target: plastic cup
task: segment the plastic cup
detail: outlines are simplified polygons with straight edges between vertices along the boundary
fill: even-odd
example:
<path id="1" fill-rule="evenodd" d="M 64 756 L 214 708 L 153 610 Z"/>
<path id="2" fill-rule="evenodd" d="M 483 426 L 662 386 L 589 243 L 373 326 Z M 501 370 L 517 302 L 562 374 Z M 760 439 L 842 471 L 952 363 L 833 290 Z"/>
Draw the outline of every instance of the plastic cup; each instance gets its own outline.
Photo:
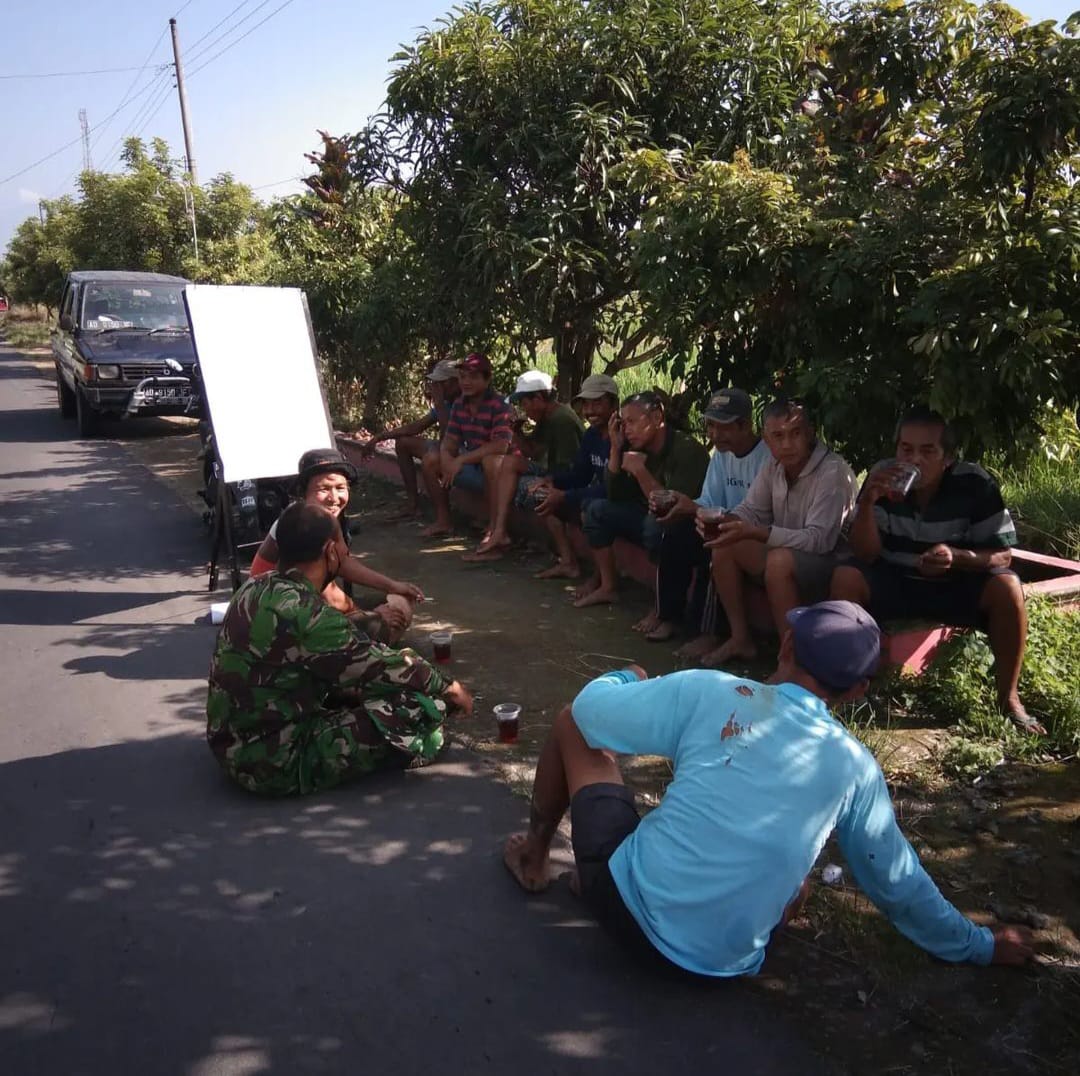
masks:
<path id="1" fill-rule="evenodd" d="M 698 518 L 703 522 L 704 541 L 712 541 L 719 537 L 719 529 L 727 514 L 724 509 L 715 507 L 699 507 L 697 514 Z"/>
<path id="2" fill-rule="evenodd" d="M 210 607 L 210 621 L 212 625 L 220 625 L 223 621 L 226 613 L 229 606 L 229 602 L 220 602 L 216 603 L 212 603 Z"/>
<path id="3" fill-rule="evenodd" d="M 653 492 L 650 496 L 650 510 L 656 515 L 664 515 L 670 511 L 675 505 L 678 499 L 677 493 L 666 489 L 662 489 Z"/>
<path id="4" fill-rule="evenodd" d="M 431 634 L 431 639 L 435 662 L 441 664 L 448 664 L 451 660 L 451 648 L 452 632 L 448 631 L 438 631 Z"/>
<path id="5" fill-rule="evenodd" d="M 518 739 L 519 726 L 520 704 L 503 703 L 495 706 L 493 711 L 497 720 L 498 738 L 500 743 L 509 744 L 516 743 Z"/>
<path id="6" fill-rule="evenodd" d="M 894 472 L 889 485 L 887 495 L 890 500 L 898 501 L 903 500 L 914 487 L 921 475 L 920 469 L 916 465 L 894 459 L 883 462 L 877 470 L 890 470 Z"/>

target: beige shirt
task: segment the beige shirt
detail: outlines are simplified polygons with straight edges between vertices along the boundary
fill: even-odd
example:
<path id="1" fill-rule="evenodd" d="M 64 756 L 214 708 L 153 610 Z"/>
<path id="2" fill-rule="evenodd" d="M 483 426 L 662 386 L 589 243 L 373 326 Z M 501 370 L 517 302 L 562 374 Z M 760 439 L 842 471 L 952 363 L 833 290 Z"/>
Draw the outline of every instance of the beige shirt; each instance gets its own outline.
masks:
<path id="1" fill-rule="evenodd" d="M 742 503 L 734 509 L 733 513 L 752 525 L 770 527 L 767 547 L 782 547 L 818 554 L 831 554 L 846 533 L 858 491 L 857 477 L 844 459 L 819 442 L 815 446 L 807 463 L 794 483 L 789 483 L 783 467 L 772 457 L 762 466 Z"/>

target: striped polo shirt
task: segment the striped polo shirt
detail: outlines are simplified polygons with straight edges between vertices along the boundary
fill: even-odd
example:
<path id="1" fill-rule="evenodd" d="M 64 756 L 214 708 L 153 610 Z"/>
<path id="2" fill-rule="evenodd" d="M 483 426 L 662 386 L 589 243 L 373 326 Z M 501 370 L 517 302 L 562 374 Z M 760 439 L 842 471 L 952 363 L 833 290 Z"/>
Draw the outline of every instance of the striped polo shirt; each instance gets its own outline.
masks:
<path id="1" fill-rule="evenodd" d="M 879 499 L 874 510 L 875 520 L 882 539 L 882 560 L 904 568 L 915 568 L 922 553 L 938 544 L 972 550 L 1003 549 L 1016 545 L 1016 531 L 997 485 L 987 472 L 974 463 L 959 460 L 946 469 L 939 488 L 924 511 L 920 511 L 913 494 L 901 501 Z"/>
<path id="2" fill-rule="evenodd" d="M 444 435 L 457 438 L 460 451 L 467 451 L 475 449 L 491 441 L 512 441 L 514 410 L 490 387 L 473 408 L 463 399 L 456 400 L 452 406 Z"/>

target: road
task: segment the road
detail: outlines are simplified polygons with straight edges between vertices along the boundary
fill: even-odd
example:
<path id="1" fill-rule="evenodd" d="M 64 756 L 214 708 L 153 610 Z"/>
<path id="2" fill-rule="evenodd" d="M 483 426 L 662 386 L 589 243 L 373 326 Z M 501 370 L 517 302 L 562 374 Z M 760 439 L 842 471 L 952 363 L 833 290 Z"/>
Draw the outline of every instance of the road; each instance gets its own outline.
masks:
<path id="1" fill-rule="evenodd" d="M 458 747 L 431 769 L 383 777 L 307 801 L 262 802 L 235 791 L 222 780 L 202 740 L 205 675 L 214 632 L 205 622 L 204 540 L 197 516 L 130 456 L 124 440 L 148 435 L 136 425 L 84 442 L 56 411 L 51 383 L 21 356 L 0 345 L 0 980 L 0 1070 L 7 1076 L 138 1073 L 142 1076 L 244 1076 L 309 1073 L 411 1073 L 621 1074 L 715 1070 L 727 1073 L 815 1073 L 827 1069 L 764 994 L 730 983 L 702 989 L 652 980 L 623 958 L 560 885 L 532 900 L 517 891 L 498 859 L 500 839 L 523 822 L 524 808 L 475 756 Z"/>

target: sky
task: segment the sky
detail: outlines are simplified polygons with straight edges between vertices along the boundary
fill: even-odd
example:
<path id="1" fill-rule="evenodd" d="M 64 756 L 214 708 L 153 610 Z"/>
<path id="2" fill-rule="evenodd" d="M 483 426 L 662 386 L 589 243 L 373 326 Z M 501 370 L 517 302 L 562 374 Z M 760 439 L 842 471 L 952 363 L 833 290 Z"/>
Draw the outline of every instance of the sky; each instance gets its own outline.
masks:
<path id="1" fill-rule="evenodd" d="M 177 16 L 199 182 L 228 171 L 266 199 L 300 190 L 295 178 L 312 170 L 302 155 L 320 146 L 318 128 L 337 134 L 358 130 L 382 102 L 392 54 L 450 11 L 452 0 L 62 0 L 51 3 L 5 0 L 0 25 L 0 115 L 5 116 L 0 139 L 0 252 L 21 220 L 38 211 L 38 200 L 73 193 L 82 162 L 79 111 L 85 108 L 91 131 L 93 167 L 115 171 L 122 137 L 165 138 L 177 158 L 184 152 L 177 93 L 164 64 L 173 61 L 167 20 Z M 1014 5 L 1034 19 L 1063 19 L 1080 6 L 1080 0 L 1014 0 Z M 41 78 L 7 77 L 105 70 L 110 73 Z"/>

